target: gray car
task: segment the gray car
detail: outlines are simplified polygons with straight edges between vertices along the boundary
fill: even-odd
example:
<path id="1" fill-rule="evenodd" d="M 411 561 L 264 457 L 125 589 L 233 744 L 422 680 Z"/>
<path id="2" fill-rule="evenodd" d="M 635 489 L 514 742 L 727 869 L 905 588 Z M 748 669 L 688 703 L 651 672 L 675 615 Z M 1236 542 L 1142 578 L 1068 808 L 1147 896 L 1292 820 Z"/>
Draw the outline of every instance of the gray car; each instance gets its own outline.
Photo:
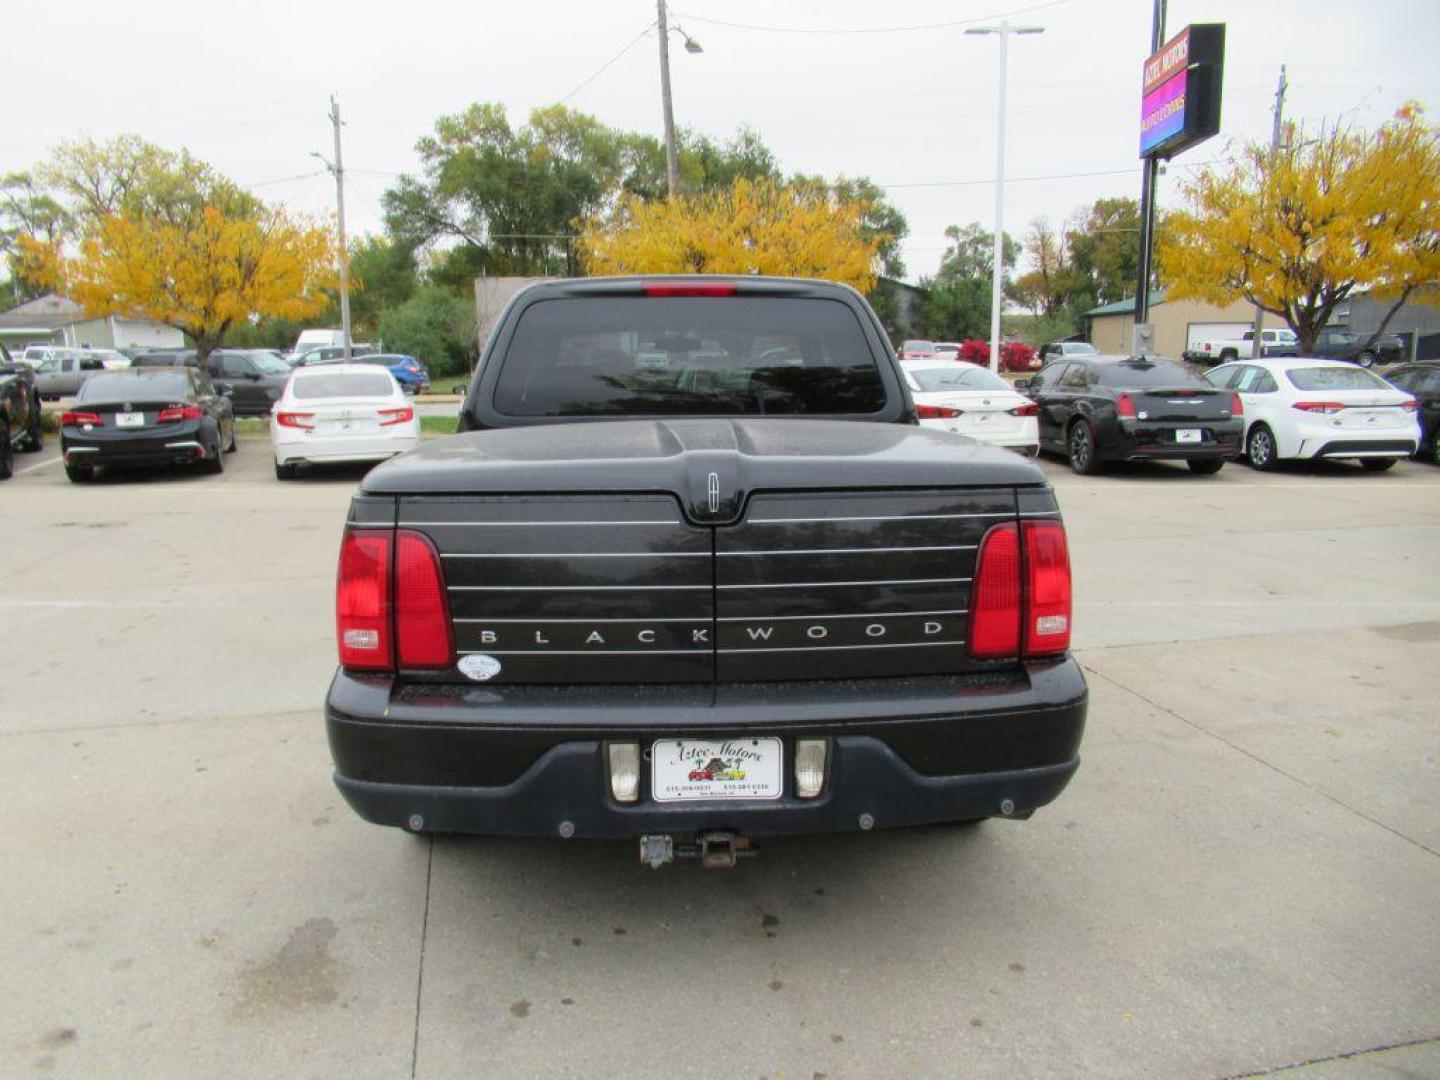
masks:
<path id="1" fill-rule="evenodd" d="M 209 374 L 216 387 L 230 398 L 236 416 L 268 416 L 273 404 L 282 394 L 291 372 L 290 367 L 267 350 L 220 349 L 211 353 L 208 359 Z"/>

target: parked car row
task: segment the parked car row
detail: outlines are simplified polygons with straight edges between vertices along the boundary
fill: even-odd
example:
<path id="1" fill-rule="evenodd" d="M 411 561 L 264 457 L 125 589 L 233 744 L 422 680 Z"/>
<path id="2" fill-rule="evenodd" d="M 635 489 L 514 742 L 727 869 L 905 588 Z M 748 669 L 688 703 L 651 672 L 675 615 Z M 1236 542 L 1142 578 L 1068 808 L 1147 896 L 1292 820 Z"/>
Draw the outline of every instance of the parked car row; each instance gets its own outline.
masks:
<path id="1" fill-rule="evenodd" d="M 31 367 L 12 358 L 5 346 L 0 342 L 0 480 L 10 479 L 14 470 L 14 454 L 18 451 L 31 452 L 41 450 L 43 443 L 41 424 L 41 402 L 34 385 L 34 375 Z"/>

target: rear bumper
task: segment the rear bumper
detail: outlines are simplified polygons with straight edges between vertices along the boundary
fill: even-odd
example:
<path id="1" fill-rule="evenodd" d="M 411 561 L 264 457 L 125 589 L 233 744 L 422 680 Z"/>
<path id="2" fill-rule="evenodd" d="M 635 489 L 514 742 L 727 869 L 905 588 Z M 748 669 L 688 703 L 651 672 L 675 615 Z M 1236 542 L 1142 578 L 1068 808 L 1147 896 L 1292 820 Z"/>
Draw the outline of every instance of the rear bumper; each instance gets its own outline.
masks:
<path id="1" fill-rule="evenodd" d="M 418 432 L 412 436 L 335 437 L 302 437 L 274 441 L 274 455 L 279 464 L 311 463 L 316 464 L 381 461 L 417 447 L 420 443 Z M 272 422 L 272 432 L 276 429 Z"/>
<path id="2" fill-rule="evenodd" d="M 1167 423 L 1125 422 L 1114 424 L 1111 444 L 1100 443 L 1100 454 L 1104 459 L 1137 461 L 1150 460 L 1233 459 L 1241 452 L 1242 419 L 1233 418 L 1226 420 L 1198 420 L 1191 423 Z M 1190 443 L 1176 442 L 1176 432 L 1180 429 L 1199 429 L 1202 433 L 1201 441 Z"/>
<path id="3" fill-rule="evenodd" d="M 195 462 L 205 457 L 208 445 L 214 444 L 213 435 L 206 432 L 202 423 L 192 421 L 182 425 L 174 425 L 174 430 L 141 435 L 105 436 L 96 438 L 76 437 L 66 432 L 62 433 L 61 448 L 65 462 L 70 465 L 89 466 L 119 465 L 128 466 L 154 466 Z"/>
<path id="4" fill-rule="evenodd" d="M 1087 705 L 1085 682 L 1074 659 L 1066 658 L 997 678 L 933 677 L 821 683 L 580 687 L 416 685 L 338 673 L 327 697 L 326 718 L 338 789 L 360 816 L 377 824 L 406 827 L 418 814 L 425 830 L 524 836 L 558 836 L 625 838 L 649 832 L 687 833 L 719 828 L 756 836 L 860 829 L 862 815 L 881 828 L 1010 814 L 1022 818 L 1057 797 L 1076 770 Z M 611 798 L 604 749 L 607 742 L 636 742 L 645 750 L 655 738 L 761 736 L 780 736 L 784 750 L 784 791 L 780 799 L 661 803 L 650 800 L 648 769 L 642 764 L 640 800 L 624 805 Z M 803 799 L 794 795 L 793 742 L 796 737 L 828 739 L 827 781 L 820 797 Z"/>

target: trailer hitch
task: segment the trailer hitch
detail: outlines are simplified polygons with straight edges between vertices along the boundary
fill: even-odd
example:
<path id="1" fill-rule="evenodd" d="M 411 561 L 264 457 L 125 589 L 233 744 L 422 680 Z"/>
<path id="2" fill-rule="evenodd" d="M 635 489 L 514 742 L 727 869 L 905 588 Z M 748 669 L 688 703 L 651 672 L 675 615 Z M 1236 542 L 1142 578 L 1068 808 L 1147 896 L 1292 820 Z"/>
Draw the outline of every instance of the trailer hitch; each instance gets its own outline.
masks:
<path id="1" fill-rule="evenodd" d="M 759 851 L 752 844 L 750 838 L 726 831 L 709 831 L 698 834 L 694 840 L 677 842 L 673 836 L 666 834 L 651 834 L 640 837 L 639 846 L 640 861 L 655 870 L 677 858 L 698 858 L 705 869 L 729 869 L 734 867 L 740 857 L 754 857 Z"/>

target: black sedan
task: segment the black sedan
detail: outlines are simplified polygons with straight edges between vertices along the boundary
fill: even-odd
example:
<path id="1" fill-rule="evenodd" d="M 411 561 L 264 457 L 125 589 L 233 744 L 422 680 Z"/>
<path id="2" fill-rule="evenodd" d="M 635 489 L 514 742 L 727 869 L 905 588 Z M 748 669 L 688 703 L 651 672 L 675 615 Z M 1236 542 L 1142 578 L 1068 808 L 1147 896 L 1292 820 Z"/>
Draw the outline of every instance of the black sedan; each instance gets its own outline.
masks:
<path id="1" fill-rule="evenodd" d="M 1421 434 L 1419 454 L 1440 464 L 1440 361 L 1433 360 L 1404 365 L 1386 373 L 1385 377 L 1392 385 L 1416 397 Z"/>
<path id="2" fill-rule="evenodd" d="M 1183 366 L 1166 358 L 1098 356 L 1059 360 L 1047 366 L 1031 380 L 1016 382 L 1038 404 L 1039 448 L 1066 454 L 1074 471 L 1087 475 L 1100 472 L 1107 461 L 1184 460 L 1193 472 L 1209 475 L 1218 472 L 1225 461 L 1239 455 L 1244 421 L 1238 394 L 1217 390 Z"/>
<path id="3" fill-rule="evenodd" d="M 234 412 L 227 396 L 218 392 L 204 372 L 187 367 L 129 369 L 100 373 L 85 383 L 71 408 L 62 414 L 61 445 L 67 475 L 74 483 L 89 480 L 98 466 L 194 464 L 213 474 L 224 470 L 224 453 L 235 450 Z"/>

